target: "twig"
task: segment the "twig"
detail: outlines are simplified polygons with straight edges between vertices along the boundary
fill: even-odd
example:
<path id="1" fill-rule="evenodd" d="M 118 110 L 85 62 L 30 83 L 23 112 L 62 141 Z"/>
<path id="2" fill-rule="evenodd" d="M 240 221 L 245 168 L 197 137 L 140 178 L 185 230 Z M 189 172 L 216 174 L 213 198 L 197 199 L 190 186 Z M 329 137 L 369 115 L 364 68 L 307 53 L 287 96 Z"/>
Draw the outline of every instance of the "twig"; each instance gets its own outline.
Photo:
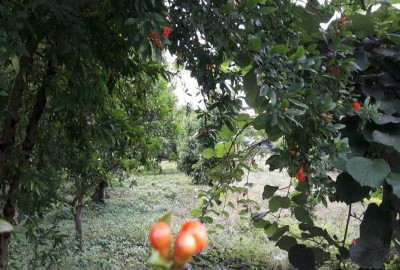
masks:
<path id="1" fill-rule="evenodd" d="M 351 215 L 351 207 L 352 203 L 351 205 L 350 203 L 349 208 L 347 220 L 345 231 L 344 237 L 342 245 L 342 247 L 344 247 L 346 240 L 348 229 L 350 219 Z"/>

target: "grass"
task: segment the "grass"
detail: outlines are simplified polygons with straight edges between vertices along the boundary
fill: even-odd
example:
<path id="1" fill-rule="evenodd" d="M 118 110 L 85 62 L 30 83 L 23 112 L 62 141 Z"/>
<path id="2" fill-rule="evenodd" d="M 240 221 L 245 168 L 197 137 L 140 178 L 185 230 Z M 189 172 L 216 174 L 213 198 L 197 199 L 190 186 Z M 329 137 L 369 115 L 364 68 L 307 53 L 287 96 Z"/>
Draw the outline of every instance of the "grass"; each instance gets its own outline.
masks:
<path id="1" fill-rule="evenodd" d="M 37 227 L 37 238 L 29 243 L 24 236 L 27 226 L 18 226 L 11 247 L 11 269 L 113 269 L 151 269 L 147 262 L 150 252 L 147 235 L 152 224 L 166 212 L 173 212 L 172 229 L 175 235 L 185 221 L 191 218 L 191 210 L 200 205 L 196 197 L 199 190 L 208 187 L 192 185 L 190 179 L 178 172 L 173 163 L 163 163 L 163 174 L 132 176 L 126 183 L 136 181 L 139 185 L 130 187 L 127 184 L 110 188 L 106 204 L 97 205 L 89 202 L 85 209 L 83 221 L 84 225 L 85 245 L 82 251 L 75 248 L 74 235 L 74 226 L 69 209 L 59 207 L 48 214 L 45 223 Z M 214 217 L 215 224 L 209 225 L 209 229 L 216 232 L 211 234 L 208 248 L 189 262 L 193 269 L 291 269 L 287 259 L 287 253 L 276 247 L 274 242 L 269 241 L 263 230 L 255 229 L 249 220 L 253 208 L 244 216 L 239 215 L 242 205 L 236 203 L 237 194 L 229 197 L 236 205 L 236 209 L 225 208 L 229 213 L 229 217 Z M 315 213 L 317 225 L 323 227 L 331 234 L 335 234 L 342 240 L 348 209 L 344 203 L 330 203 L 329 208 L 318 207 Z M 265 184 L 286 186 L 290 181 L 285 173 L 269 172 L 262 166 L 257 171 L 250 174 L 248 180 L 253 186 L 248 193 L 249 198 L 260 202 L 261 210 L 268 210 L 267 201 L 262 200 L 261 194 Z M 291 225 L 291 231 L 296 232 L 298 222 L 286 211 L 282 211 L 280 223 Z M 351 219 L 347 241 L 357 237 L 358 220 Z M 54 234 L 63 237 L 63 244 L 52 248 Z M 359 215 L 365 210 L 363 205 L 357 205 L 352 208 Z M 40 258 L 45 262 L 55 261 L 52 266 L 41 267 Z M 225 229 L 215 229 L 216 224 L 224 225 Z M 53 234 L 45 235 L 48 230 L 53 230 Z M 338 226 L 343 230 L 337 231 Z"/>

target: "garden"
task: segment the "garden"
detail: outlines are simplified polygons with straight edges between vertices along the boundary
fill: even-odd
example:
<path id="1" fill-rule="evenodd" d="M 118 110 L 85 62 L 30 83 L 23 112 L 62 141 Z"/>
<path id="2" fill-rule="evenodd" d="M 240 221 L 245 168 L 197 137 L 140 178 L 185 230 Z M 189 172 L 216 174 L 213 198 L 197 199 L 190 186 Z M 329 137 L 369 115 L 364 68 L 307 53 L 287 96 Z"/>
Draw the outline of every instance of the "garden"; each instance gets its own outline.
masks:
<path id="1" fill-rule="evenodd" d="M 400 269 L 400 228 L 400 1 L 376 0 L 279 0 L 137 0 L 81 1 L 4 0 L 0 4 L 0 269 L 293 269 Z M 188 97 L 194 94 L 199 102 L 182 104 L 176 92 L 184 71 L 197 81 L 196 89 L 187 84 L 182 91 Z"/>

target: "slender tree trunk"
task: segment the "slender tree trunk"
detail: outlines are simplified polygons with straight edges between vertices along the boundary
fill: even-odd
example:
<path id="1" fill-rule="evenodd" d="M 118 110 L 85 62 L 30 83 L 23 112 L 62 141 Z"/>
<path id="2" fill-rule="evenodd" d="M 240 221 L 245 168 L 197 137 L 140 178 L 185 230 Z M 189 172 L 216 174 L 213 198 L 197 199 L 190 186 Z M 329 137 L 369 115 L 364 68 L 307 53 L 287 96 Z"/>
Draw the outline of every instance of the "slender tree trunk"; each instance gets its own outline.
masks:
<path id="1" fill-rule="evenodd" d="M 78 243 L 78 247 L 81 249 L 83 246 L 84 242 L 84 238 L 82 222 L 83 205 L 80 203 L 79 202 L 76 206 L 76 208 L 73 214 L 75 223 L 76 237 L 76 239 Z"/>
<path id="2" fill-rule="evenodd" d="M 99 203 L 105 203 L 105 190 L 108 186 L 108 182 L 106 181 L 101 181 L 97 187 L 96 188 L 92 196 L 91 197 L 94 202 Z"/>
<path id="3" fill-rule="evenodd" d="M 3 209 L 3 218 L 12 223 L 15 215 L 19 193 L 19 185 L 22 167 L 27 163 L 31 155 L 35 142 L 40 119 L 41 119 L 46 103 L 46 91 L 49 86 L 51 78 L 55 75 L 55 71 L 50 60 L 49 60 L 44 80 L 43 78 L 42 84 L 38 90 L 35 104 L 32 111 L 26 131 L 26 135 L 22 145 L 22 149 L 26 156 L 20 161 L 12 178 L 9 184 L 9 190 L 8 188 L 6 203 Z M 8 248 L 10 240 L 10 233 L 5 233 L 1 235 L 0 244 L 0 269 L 6 266 L 8 258 Z M 16 126 L 15 125 L 14 136 L 15 141 L 15 134 Z M 8 157 L 5 153 L 2 157 Z M 5 163 L 0 165 L 1 166 L 5 167 Z"/>

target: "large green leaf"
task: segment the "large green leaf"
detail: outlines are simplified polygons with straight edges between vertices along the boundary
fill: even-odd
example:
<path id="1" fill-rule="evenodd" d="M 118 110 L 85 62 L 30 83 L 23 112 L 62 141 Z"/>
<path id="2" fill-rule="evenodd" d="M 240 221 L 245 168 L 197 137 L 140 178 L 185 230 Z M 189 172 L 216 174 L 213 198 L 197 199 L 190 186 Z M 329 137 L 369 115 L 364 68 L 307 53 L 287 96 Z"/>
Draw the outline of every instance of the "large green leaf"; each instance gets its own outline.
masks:
<path id="1" fill-rule="evenodd" d="M 281 208 L 289 208 L 290 206 L 290 199 L 287 197 L 277 196 L 275 196 L 271 198 L 269 202 L 269 208 L 271 212 L 276 212 Z"/>
<path id="2" fill-rule="evenodd" d="M 374 22 L 373 22 L 371 17 L 364 15 L 359 14 L 355 14 L 350 17 L 350 18 L 352 21 L 352 26 L 354 30 L 358 32 L 358 35 L 362 35 L 365 36 L 370 35 L 374 33 Z"/>
<path id="3" fill-rule="evenodd" d="M 252 123 L 253 127 L 257 130 L 266 129 L 269 122 L 270 116 L 265 113 L 262 113 L 257 116 Z"/>
<path id="4" fill-rule="evenodd" d="M 391 185 L 392 185 L 393 190 L 393 194 L 395 194 L 399 199 L 400 197 L 400 173 L 392 172 L 390 172 L 386 179 L 387 183 Z"/>
<path id="5" fill-rule="evenodd" d="M 246 94 L 246 100 L 247 104 L 255 108 L 257 95 L 259 91 L 259 88 L 257 82 L 257 77 L 254 71 L 254 69 L 252 69 L 244 76 L 243 77 L 243 84 L 244 90 Z"/>
<path id="6" fill-rule="evenodd" d="M 295 217 L 298 221 L 303 222 L 301 223 L 313 224 L 313 222 L 309 215 L 305 209 L 301 207 L 296 207 L 294 211 Z"/>
<path id="7" fill-rule="evenodd" d="M 362 201 L 364 198 L 368 197 L 371 188 L 366 186 L 362 186 L 356 181 L 354 179 L 350 174 L 346 172 L 341 172 L 343 173 L 339 174 L 335 183 L 336 188 L 336 192 L 340 200 L 341 201 L 347 203 L 345 204 L 349 204 Z"/>
<path id="8" fill-rule="evenodd" d="M 384 245 L 390 244 L 391 239 L 393 231 L 390 225 L 391 220 L 391 216 L 390 212 L 380 208 L 376 203 L 369 204 L 365 213 L 362 221 L 360 225 L 360 237 L 372 236 L 376 236 L 381 240 Z"/>
<path id="9" fill-rule="evenodd" d="M 309 248 L 302 244 L 298 244 L 291 247 L 288 253 L 289 257 L 289 262 L 295 267 L 300 270 L 311 270 L 315 269 L 315 256 L 314 251 L 310 248 Z"/>
<path id="10" fill-rule="evenodd" d="M 264 190 L 262 194 L 262 198 L 264 199 L 268 199 L 272 197 L 278 189 L 280 187 L 275 186 L 265 185 L 264 188 Z"/>
<path id="11" fill-rule="evenodd" d="M 208 148 L 204 150 L 202 154 L 202 155 L 205 159 L 209 159 L 215 156 L 215 153 L 213 149 L 209 148 Z"/>
<path id="12" fill-rule="evenodd" d="M 381 132 L 377 130 L 374 130 L 372 134 L 373 141 L 380 143 L 385 145 L 394 147 L 396 150 L 396 151 L 400 152 L 400 136 L 398 135 L 389 134 Z"/>
<path id="13" fill-rule="evenodd" d="M 374 236 L 366 236 L 360 238 L 355 241 L 355 244 L 350 245 L 350 257 L 352 261 L 356 263 L 360 266 L 364 268 L 378 268 L 380 269 L 384 268 L 383 262 L 388 252 L 388 250 L 383 247 L 382 241 L 378 238 Z"/>
<path id="14" fill-rule="evenodd" d="M 291 247 L 297 244 L 297 240 L 293 237 L 285 235 L 283 236 L 282 236 L 276 244 L 280 249 L 287 251 L 289 251 Z"/>
<path id="15" fill-rule="evenodd" d="M 350 175 L 359 183 L 364 186 L 377 187 L 382 185 L 384 180 L 390 171 L 390 167 L 388 163 L 382 159 L 378 159 L 372 160 L 367 158 L 361 157 L 354 157 L 348 160 L 346 164 L 346 168 Z"/>

